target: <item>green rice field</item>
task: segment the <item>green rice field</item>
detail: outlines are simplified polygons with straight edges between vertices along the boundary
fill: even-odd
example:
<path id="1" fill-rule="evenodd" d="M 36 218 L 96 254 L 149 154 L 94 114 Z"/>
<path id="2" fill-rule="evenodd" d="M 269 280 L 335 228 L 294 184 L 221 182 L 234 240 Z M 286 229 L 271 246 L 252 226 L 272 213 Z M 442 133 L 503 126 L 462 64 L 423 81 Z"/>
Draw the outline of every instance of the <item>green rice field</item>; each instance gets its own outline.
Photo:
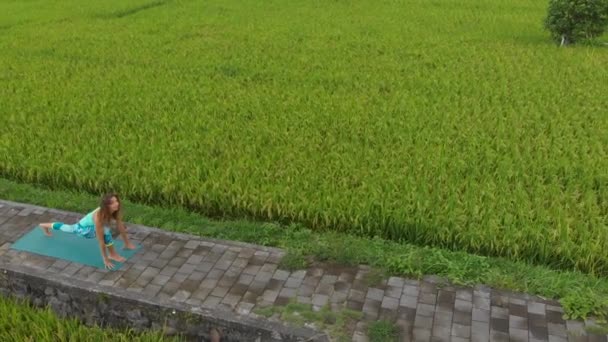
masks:
<path id="1" fill-rule="evenodd" d="M 277 1 L 221 0 L 197 1 L 0 1 L 0 173 L 2 177 L 64 189 L 81 189 L 95 193 L 116 190 L 130 199 L 146 203 L 183 206 L 210 215 L 299 222 L 319 230 L 335 230 L 519 260 L 598 275 L 608 275 L 608 48 L 602 43 L 564 48 L 556 46 L 542 26 L 548 2 L 536 0 Z"/>

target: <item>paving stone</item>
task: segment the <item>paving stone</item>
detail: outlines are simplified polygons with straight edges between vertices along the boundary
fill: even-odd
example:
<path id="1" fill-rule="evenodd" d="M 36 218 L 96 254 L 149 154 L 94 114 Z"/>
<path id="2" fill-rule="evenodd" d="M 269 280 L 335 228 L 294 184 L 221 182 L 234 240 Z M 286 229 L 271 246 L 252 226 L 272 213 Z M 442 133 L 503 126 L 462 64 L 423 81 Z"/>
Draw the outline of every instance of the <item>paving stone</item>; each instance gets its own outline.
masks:
<path id="1" fill-rule="evenodd" d="M 421 292 L 419 295 L 419 302 L 426 304 L 428 304 L 435 305 L 437 301 L 437 291 L 432 291 L 434 292 Z"/>
<path id="2" fill-rule="evenodd" d="M 245 268 L 247 265 L 249 260 L 244 258 L 236 258 L 232 263 L 232 265 L 230 266 L 235 267 L 241 269 Z"/>
<path id="3" fill-rule="evenodd" d="M 186 278 L 195 281 L 200 282 L 206 277 L 206 273 L 201 272 L 197 271 L 194 271 Z"/>
<path id="4" fill-rule="evenodd" d="M 405 280 L 404 278 L 396 277 L 390 277 L 388 280 L 388 285 L 397 288 L 403 288 L 403 287 L 405 284 Z"/>
<path id="5" fill-rule="evenodd" d="M 266 284 L 267 283 L 256 281 L 254 280 L 249 286 L 248 291 L 259 294 L 262 294 L 265 288 Z"/>
<path id="6" fill-rule="evenodd" d="M 271 274 L 271 277 L 277 269 L 277 265 L 275 264 L 271 264 L 267 263 L 261 266 L 260 272 L 266 272 Z"/>
<path id="7" fill-rule="evenodd" d="M 239 252 L 238 257 L 248 259 L 252 257 L 254 254 L 255 252 L 256 251 L 250 248 L 244 248 Z"/>
<path id="8" fill-rule="evenodd" d="M 473 307 L 472 302 L 460 299 L 456 299 L 455 301 L 454 308 L 457 310 L 464 312 L 469 312 L 471 311 Z"/>
<path id="9" fill-rule="evenodd" d="M 528 316 L 529 327 L 530 326 L 546 327 L 547 325 L 546 317 L 542 315 L 530 313 Z"/>
<path id="10" fill-rule="evenodd" d="M 362 291 L 357 290 L 353 289 L 350 289 L 348 297 L 348 299 L 360 302 L 364 302 L 366 294 Z"/>
<path id="11" fill-rule="evenodd" d="M 196 266 L 192 264 L 183 264 L 177 271 L 178 273 L 182 273 L 189 274 L 195 271 Z"/>
<path id="12" fill-rule="evenodd" d="M 296 300 L 297 300 L 298 303 L 308 305 L 312 305 L 312 299 L 311 297 L 297 296 Z"/>
<path id="13" fill-rule="evenodd" d="M 380 289 L 374 288 L 369 288 L 367 292 L 366 298 L 377 301 L 382 301 L 382 300 L 384 296 L 384 291 Z"/>
<path id="14" fill-rule="evenodd" d="M 490 339 L 490 334 L 489 323 L 485 322 L 473 321 L 471 324 L 471 341 L 480 341 L 478 342 L 485 341 L 489 341 Z"/>
<path id="15" fill-rule="evenodd" d="M 409 295 L 403 295 L 400 299 L 400 306 L 412 308 L 416 308 L 417 306 L 417 297 L 407 296 Z"/>
<path id="16" fill-rule="evenodd" d="M 149 252 L 145 252 L 142 257 L 143 261 L 146 261 L 151 262 L 155 260 L 159 257 L 159 253 L 158 253 L 151 251 L 147 251 Z"/>
<path id="17" fill-rule="evenodd" d="M 530 325 L 529 328 L 530 334 L 530 338 L 534 337 L 533 338 L 541 340 L 548 340 L 548 334 L 547 327 L 545 326 L 540 326 Z"/>
<path id="18" fill-rule="evenodd" d="M 470 325 L 472 321 L 472 314 L 468 312 L 464 312 L 456 310 L 454 311 L 453 322 L 456 323 L 466 325 Z"/>
<path id="19" fill-rule="evenodd" d="M 465 338 L 470 338 L 471 332 L 471 326 L 469 325 L 464 325 L 456 323 L 453 323 L 452 326 L 451 335 L 454 336 Z"/>
<path id="20" fill-rule="evenodd" d="M 284 281 L 288 279 L 290 274 L 290 273 L 284 270 L 277 269 L 274 273 L 272 278 L 275 279 Z"/>
<path id="21" fill-rule="evenodd" d="M 420 302 L 417 306 L 417 313 L 424 316 L 434 316 L 435 311 L 435 307 L 434 306 L 429 304 L 425 304 Z"/>
<path id="22" fill-rule="evenodd" d="M 454 291 L 440 290 L 438 291 L 437 300 L 437 304 L 444 303 L 450 304 L 454 304 L 456 296 L 456 294 Z"/>
<path id="23" fill-rule="evenodd" d="M 381 306 L 381 308 L 392 310 L 394 310 L 396 311 L 399 305 L 399 300 L 395 298 L 385 296 L 382 301 Z"/>
<path id="24" fill-rule="evenodd" d="M 237 276 L 230 276 L 226 274 L 219 280 L 218 285 L 218 286 L 222 286 L 227 287 L 229 288 L 235 284 L 238 278 Z"/>
<path id="25" fill-rule="evenodd" d="M 333 292 L 331 296 L 330 297 L 330 303 L 335 304 L 341 304 L 345 302 L 346 302 L 348 294 L 344 292 Z M 398 307 L 398 299 L 396 302 L 396 303 Z M 389 305 L 391 304 L 386 304 Z"/>
<path id="26" fill-rule="evenodd" d="M 521 298 L 511 297 L 509 299 L 509 303 L 512 304 L 524 306 L 527 306 L 527 301 Z"/>
<path id="27" fill-rule="evenodd" d="M 203 301 L 209 296 L 212 291 L 212 289 L 210 288 L 203 288 L 199 287 L 192 295 L 191 297 L 194 298 L 198 299 L 202 301 Z"/>
<path id="28" fill-rule="evenodd" d="M 471 289 L 458 289 L 456 292 L 456 299 L 463 301 L 470 302 L 472 302 L 473 298 L 473 293 Z"/>
<path id="29" fill-rule="evenodd" d="M 81 279 L 83 280 L 88 278 L 89 276 L 90 275 L 95 272 L 96 268 L 95 268 L 88 266 L 83 266 L 75 275 L 75 276 L 77 279 Z"/>
<path id="30" fill-rule="evenodd" d="M 412 332 L 412 336 L 414 341 L 426 342 L 431 340 L 431 329 L 414 328 Z"/>
<path id="31" fill-rule="evenodd" d="M 432 330 L 432 341 L 451 341 L 450 337 L 451 333 L 452 330 L 450 326 L 440 325 L 434 324 Z"/>
<path id="32" fill-rule="evenodd" d="M 163 286 L 164 285 L 170 280 L 170 276 L 165 275 L 161 274 L 157 274 L 150 282 L 151 284 Z"/>
<path id="33" fill-rule="evenodd" d="M 468 342 L 471 340 L 468 338 L 464 338 L 455 336 L 451 336 L 450 339 L 451 342 Z"/>
<path id="34" fill-rule="evenodd" d="M 169 261 L 168 259 L 164 259 L 158 258 L 150 263 L 150 266 L 160 269 L 162 269 L 166 266 L 167 266 Z"/>
<path id="35" fill-rule="evenodd" d="M 182 302 L 182 303 L 189 299 L 191 294 L 190 292 L 183 290 L 179 290 L 170 298 L 173 300 L 178 302 Z"/>
<path id="36" fill-rule="evenodd" d="M 253 309 L 254 308 L 254 304 L 245 302 L 239 302 L 236 308 L 237 313 L 243 315 L 249 315 Z"/>
<path id="37" fill-rule="evenodd" d="M 203 256 L 197 255 L 191 255 L 186 261 L 187 264 L 198 264 L 202 262 L 204 258 Z"/>
<path id="38" fill-rule="evenodd" d="M 205 262 L 203 262 L 196 264 L 195 270 L 200 272 L 207 273 L 213 269 L 214 264 L 209 262 L 203 261 Z"/>
<path id="39" fill-rule="evenodd" d="M 358 311 L 358 312 L 362 311 L 363 307 L 363 302 L 353 301 L 351 300 L 347 300 L 346 305 L 347 308 L 351 310 Z"/>
<path id="40" fill-rule="evenodd" d="M 488 341 L 495 342 L 508 342 L 510 341 L 508 333 L 501 332 L 497 331 L 491 331 L 490 334 L 490 340 Z"/>
<path id="41" fill-rule="evenodd" d="M 492 306 L 491 309 L 491 317 L 494 318 L 508 319 L 509 315 L 509 310 L 506 308 L 494 306 Z"/>
<path id="42" fill-rule="evenodd" d="M 329 284 L 333 285 L 337 280 L 337 276 L 333 275 L 326 274 L 322 276 L 320 282 L 322 284 Z"/>
<path id="43" fill-rule="evenodd" d="M 223 298 L 212 296 L 208 296 L 203 302 L 202 306 L 208 308 L 215 308 L 221 302 Z"/>
<path id="44" fill-rule="evenodd" d="M 160 244 L 153 244 L 150 249 L 152 251 L 156 253 L 162 254 L 165 250 L 167 247 L 167 246 Z"/>
<path id="45" fill-rule="evenodd" d="M 194 292 L 198 289 L 200 285 L 200 281 L 196 281 L 191 279 L 186 279 L 180 283 L 180 285 L 179 289 L 182 290 L 189 291 L 187 292 L 192 293 Z"/>
<path id="46" fill-rule="evenodd" d="M 412 285 L 408 285 L 406 281 L 406 285 L 403 286 L 403 293 L 404 295 L 418 298 L 418 294 L 420 293 L 420 289 L 416 286 Z"/>
<path id="47" fill-rule="evenodd" d="M 184 248 L 189 249 L 194 249 L 200 246 L 200 241 L 196 240 L 189 240 L 184 246 Z"/>
<path id="48" fill-rule="evenodd" d="M 510 315 L 509 318 L 509 327 L 523 330 L 527 330 L 528 328 L 528 320 L 527 318 L 518 316 Z"/>
<path id="49" fill-rule="evenodd" d="M 549 323 L 547 325 L 548 334 L 556 336 L 567 337 L 567 332 L 565 324 L 561 324 Z"/>
<path id="50" fill-rule="evenodd" d="M 431 316 L 425 316 L 417 314 L 415 318 L 414 325 L 416 327 L 420 328 L 431 329 L 433 324 L 433 317 Z"/>
<path id="51" fill-rule="evenodd" d="M 472 313 L 472 320 L 475 321 L 485 322 L 489 322 L 490 318 L 490 312 L 489 310 L 485 310 L 473 308 Z"/>
<path id="52" fill-rule="evenodd" d="M 323 306 L 327 304 L 329 301 L 329 297 L 325 295 L 315 294 L 313 294 L 312 299 L 313 306 L 314 305 L 319 306 Z"/>
<path id="53" fill-rule="evenodd" d="M 284 288 L 280 291 L 279 295 L 280 297 L 291 298 L 295 298 L 297 295 L 296 289 L 290 288 Z"/>
<path id="54" fill-rule="evenodd" d="M 288 288 L 295 288 L 299 287 L 303 280 L 302 278 L 297 278 L 289 277 L 285 283 L 284 286 Z"/>
<path id="55" fill-rule="evenodd" d="M 237 283 L 230 288 L 229 293 L 235 295 L 239 295 L 237 296 L 242 297 L 248 290 L 248 285 Z"/>
<path id="56" fill-rule="evenodd" d="M 225 271 L 217 269 L 213 269 L 208 272 L 206 277 L 204 278 L 207 279 L 211 279 L 218 280 L 223 277 Z"/>
<path id="57" fill-rule="evenodd" d="M 509 331 L 509 324 L 508 319 L 498 318 L 491 318 L 490 322 L 490 326 L 492 330 L 508 333 Z"/>
<path id="58" fill-rule="evenodd" d="M 197 308 L 202 306 L 202 300 L 198 299 L 191 296 L 190 298 L 186 300 L 186 304 L 190 305 Z"/>
<path id="59" fill-rule="evenodd" d="M 279 264 L 283 258 L 285 254 L 286 253 L 271 253 L 268 257 L 266 261 L 266 262 L 275 264 Z"/>
<path id="60" fill-rule="evenodd" d="M 180 268 L 185 263 L 187 259 L 183 257 L 173 257 L 168 263 L 168 265 L 178 267 L 176 268 Z"/>
<path id="61" fill-rule="evenodd" d="M 523 342 L 528 340 L 529 333 L 527 329 L 521 329 L 509 327 L 509 337 L 511 341 Z"/>
<path id="62" fill-rule="evenodd" d="M 233 309 L 236 308 L 237 305 L 241 297 L 241 296 L 236 295 L 232 294 L 227 294 L 220 303 L 225 304 L 229 306 Z"/>
<path id="63" fill-rule="evenodd" d="M 333 284 L 321 284 L 321 283 L 316 287 L 315 292 L 317 293 L 325 295 L 330 296 L 332 295 L 334 291 L 333 288 Z"/>
<path id="64" fill-rule="evenodd" d="M 73 264 L 75 263 L 71 263 L 66 267 L 65 267 L 61 273 L 65 276 L 72 276 L 78 272 L 82 266 L 83 265 Z"/>
<path id="65" fill-rule="evenodd" d="M 510 303 L 509 307 L 509 311 L 510 315 L 515 316 L 517 316 L 527 318 L 528 316 L 528 310 L 527 305 L 522 305 L 511 303 Z"/>
<path id="66" fill-rule="evenodd" d="M 437 294 L 438 290 L 437 291 L 437 286 L 434 285 L 436 284 L 432 284 L 427 282 L 422 282 L 421 284 L 420 282 L 419 288 L 421 293 L 430 293 Z"/>
<path id="67" fill-rule="evenodd" d="M 264 272 L 260 271 L 259 274 L 258 272 L 254 278 L 254 281 L 267 282 L 272 278 L 272 273 L 268 272 Z"/>
<path id="68" fill-rule="evenodd" d="M 312 286 L 306 285 L 302 285 L 298 290 L 298 294 L 302 296 L 313 296 L 311 295 L 315 293 L 315 288 Z M 364 299 L 365 298 L 358 300 L 363 303 Z"/>
<path id="69" fill-rule="evenodd" d="M 147 285 L 146 285 L 143 290 L 143 293 L 150 296 L 155 297 L 160 290 L 161 290 L 161 286 L 159 285 L 151 284 L 151 283 Z"/>
<path id="70" fill-rule="evenodd" d="M 561 324 L 565 325 L 565 321 L 563 317 L 563 312 L 551 310 L 549 310 L 547 305 L 546 318 L 549 323 Z"/>
<path id="71" fill-rule="evenodd" d="M 257 265 L 248 265 L 243 271 L 243 273 L 253 275 L 255 276 L 260 270 L 261 268 L 261 266 Z"/>
<path id="72" fill-rule="evenodd" d="M 176 282 L 180 283 L 186 280 L 189 275 L 190 274 L 184 273 L 175 273 L 177 274 L 173 275 L 171 279 Z"/>
<path id="73" fill-rule="evenodd" d="M 528 313 L 538 314 L 541 315 L 545 315 L 545 303 L 529 302 L 527 306 L 528 310 Z"/>
<path id="74" fill-rule="evenodd" d="M 378 316 L 380 307 L 381 306 L 381 302 L 376 300 L 370 299 L 368 297 L 364 303 L 362 310 L 365 316 L 365 319 L 371 320 L 375 320 Z M 315 295 L 313 295 L 313 305 L 315 302 Z"/>
<path id="75" fill-rule="evenodd" d="M 451 329 L 453 314 L 452 312 L 442 312 L 436 311 L 433 316 L 433 319 L 434 325 L 440 325 Z"/>
<path id="76" fill-rule="evenodd" d="M 179 285 L 178 283 L 172 282 L 170 281 L 161 288 L 161 292 L 171 297 L 178 291 Z"/>
<path id="77" fill-rule="evenodd" d="M 491 305 L 490 304 L 490 299 L 477 296 L 474 296 L 473 301 L 473 307 L 479 309 L 486 310 L 490 310 Z"/>
<path id="78" fill-rule="evenodd" d="M 92 273 L 88 276 L 87 281 L 94 282 L 92 283 L 97 283 L 102 280 L 106 273 L 98 271 Z"/>
<path id="79" fill-rule="evenodd" d="M 52 265 L 52 267 L 54 267 L 58 269 L 62 269 L 66 268 L 69 264 L 71 262 L 65 261 L 67 260 L 57 259 Z"/>
<path id="80" fill-rule="evenodd" d="M 559 306 L 550 305 L 546 305 L 546 308 L 547 312 L 553 311 L 559 313 L 563 313 L 564 311 L 562 310 L 564 309 Z"/>

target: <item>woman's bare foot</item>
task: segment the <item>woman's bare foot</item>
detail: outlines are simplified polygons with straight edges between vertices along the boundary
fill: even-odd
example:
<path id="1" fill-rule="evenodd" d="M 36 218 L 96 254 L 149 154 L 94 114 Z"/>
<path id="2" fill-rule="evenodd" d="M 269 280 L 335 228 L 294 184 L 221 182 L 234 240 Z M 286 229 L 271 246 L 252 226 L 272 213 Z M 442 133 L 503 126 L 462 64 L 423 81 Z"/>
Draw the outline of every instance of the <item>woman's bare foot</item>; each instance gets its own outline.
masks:
<path id="1" fill-rule="evenodd" d="M 51 229 L 48 227 L 41 225 L 40 227 L 43 231 L 45 235 L 50 237 L 51 235 L 52 237 Z"/>
<path id="2" fill-rule="evenodd" d="M 109 259 L 118 262 L 124 262 L 126 259 L 115 252 L 113 253 L 109 253 L 108 258 Z"/>

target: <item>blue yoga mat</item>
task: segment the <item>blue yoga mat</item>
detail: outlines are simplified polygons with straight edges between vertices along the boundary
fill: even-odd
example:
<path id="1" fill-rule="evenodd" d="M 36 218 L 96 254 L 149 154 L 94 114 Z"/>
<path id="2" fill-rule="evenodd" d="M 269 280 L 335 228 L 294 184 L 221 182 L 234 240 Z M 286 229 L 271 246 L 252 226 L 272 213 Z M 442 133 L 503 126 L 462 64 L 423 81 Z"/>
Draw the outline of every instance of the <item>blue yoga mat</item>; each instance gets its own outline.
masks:
<path id="1" fill-rule="evenodd" d="M 25 234 L 10 247 L 14 249 L 65 260 L 104 269 L 104 267 L 97 238 L 89 239 L 81 237 L 75 234 L 67 233 L 53 229 L 51 237 L 46 236 L 40 227 L 36 226 L 29 232 Z M 135 250 L 122 249 L 124 244 L 121 238 L 117 237 L 114 241 L 114 245 L 117 253 L 127 259 L 131 257 L 141 249 L 141 245 L 137 245 Z M 115 261 L 111 261 L 114 265 L 113 271 L 121 268 L 122 264 Z"/>

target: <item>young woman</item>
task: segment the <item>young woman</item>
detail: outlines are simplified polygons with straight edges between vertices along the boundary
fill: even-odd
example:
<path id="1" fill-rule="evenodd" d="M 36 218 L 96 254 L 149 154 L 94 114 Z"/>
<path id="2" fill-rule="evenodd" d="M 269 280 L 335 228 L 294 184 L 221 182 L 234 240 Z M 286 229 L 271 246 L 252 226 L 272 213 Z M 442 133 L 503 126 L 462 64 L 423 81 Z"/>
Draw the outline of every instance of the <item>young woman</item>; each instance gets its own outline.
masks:
<path id="1" fill-rule="evenodd" d="M 47 236 L 52 236 L 51 230 L 59 230 L 64 232 L 76 234 L 85 238 L 97 238 L 100 248 L 104 264 L 107 269 L 113 269 L 114 265 L 111 260 L 118 262 L 124 262 L 125 258 L 119 255 L 114 248 L 111 232 L 108 226 L 112 220 L 116 221 L 117 226 L 124 243 L 124 249 L 135 249 L 135 247 L 128 239 L 126 229 L 122 220 L 122 216 L 120 200 L 117 194 L 113 193 L 109 193 L 102 197 L 100 206 L 86 215 L 78 222 L 74 224 L 66 224 L 62 222 L 42 223 L 39 225 Z"/>

